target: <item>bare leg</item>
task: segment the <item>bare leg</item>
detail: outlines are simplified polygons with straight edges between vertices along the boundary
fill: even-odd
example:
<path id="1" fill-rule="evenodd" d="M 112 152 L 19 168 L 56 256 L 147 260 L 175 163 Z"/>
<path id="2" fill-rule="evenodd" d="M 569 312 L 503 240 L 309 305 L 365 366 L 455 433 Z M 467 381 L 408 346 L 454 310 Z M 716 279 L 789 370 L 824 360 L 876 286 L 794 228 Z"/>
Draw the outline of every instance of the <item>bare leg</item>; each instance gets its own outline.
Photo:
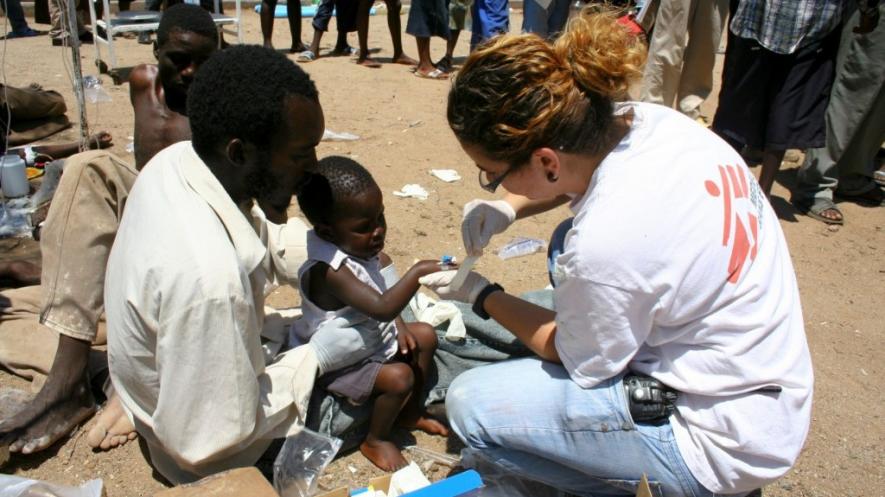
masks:
<path id="1" fill-rule="evenodd" d="M 418 65 L 416 71 L 426 75 L 435 69 L 430 57 L 430 38 L 426 37 L 416 37 L 416 41 L 419 58 Z"/>
<path id="2" fill-rule="evenodd" d="M 95 412 L 95 403 L 90 389 L 87 372 L 90 343 L 60 334 L 56 356 L 48 375 L 46 383 L 31 403 L 23 410 L 11 418 L 0 422 L 0 440 L 5 443 L 10 443 L 9 451 L 28 454 L 46 449 L 61 438 L 67 435 L 78 425 Z"/>
<path id="3" fill-rule="evenodd" d="M 315 54 L 316 58 L 319 58 L 320 43 L 323 35 L 323 31 L 318 30 L 314 28 L 314 33 L 309 50 Z"/>
<path id="4" fill-rule="evenodd" d="M 447 73 L 451 71 L 453 64 L 453 54 L 457 44 L 460 34 L 460 30 L 451 30 L 447 41 L 446 52 L 445 56 L 436 63 L 435 66 L 442 71 Z"/>
<path id="5" fill-rule="evenodd" d="M 301 4 L 297 1 L 291 0 L 287 2 L 287 14 L 292 44 L 290 49 L 290 53 L 298 53 L 303 52 L 306 48 L 301 40 L 301 22 L 302 18 L 301 13 Z"/>
<path id="6" fill-rule="evenodd" d="M 449 430 L 445 425 L 427 414 L 422 403 L 422 397 L 425 381 L 431 368 L 434 367 L 433 357 L 438 344 L 436 334 L 433 328 L 426 323 L 407 323 L 408 328 L 417 342 L 418 346 L 412 359 L 412 366 L 415 378 L 413 391 L 398 420 L 400 425 L 412 429 L 418 429 L 430 434 L 448 436 Z"/>
<path id="7" fill-rule="evenodd" d="M 396 446 L 389 441 L 391 430 L 396 419 L 412 393 L 415 382 L 411 367 L 403 363 L 391 363 L 383 365 L 375 383 L 374 393 L 378 394 L 374 401 L 373 410 L 369 428 L 369 433 L 360 447 L 361 453 L 375 465 L 385 471 L 394 471 L 407 465 L 406 461 Z"/>
<path id="8" fill-rule="evenodd" d="M 403 52 L 402 41 L 402 37 L 401 20 L 400 16 L 401 12 L 401 4 L 400 0 L 385 0 L 387 8 L 387 17 L 388 25 L 393 45 L 393 62 L 395 63 L 413 66 L 417 65 L 417 61 L 407 55 Z"/>
<path id="9" fill-rule="evenodd" d="M 352 55 L 352 48 L 348 45 L 347 36 L 347 32 L 343 31 L 338 31 L 336 43 L 335 47 L 333 51 L 333 55 Z"/>
<path id="10" fill-rule="evenodd" d="M 14 287 L 38 285 L 41 279 L 41 272 L 42 268 L 38 265 L 25 261 L 14 261 L 0 264 L 0 281 L 6 286 Z"/>
<path id="11" fill-rule="evenodd" d="M 260 21 L 261 28 L 263 39 L 263 44 L 265 48 L 273 48 L 272 41 L 272 35 L 273 29 L 275 8 L 277 4 L 277 0 L 262 0 L 261 4 Z"/>
<path id="12" fill-rule="evenodd" d="M 780 168 L 781 163 L 785 154 L 785 150 L 771 150 L 767 149 L 763 152 L 762 167 L 759 182 L 761 188 L 766 197 L 770 197 L 770 194 L 776 175 Z"/>
<path id="13" fill-rule="evenodd" d="M 372 0 L 359 0 L 357 20 L 357 27 L 359 46 L 359 54 L 357 63 L 366 67 L 377 68 L 381 65 L 369 56 L 369 51 L 367 39 L 368 38 L 369 16 L 372 4 Z"/>
<path id="14" fill-rule="evenodd" d="M 108 450 L 124 444 L 130 440 L 134 440 L 137 436 L 134 426 L 126 414 L 118 395 L 114 393 L 97 415 L 94 423 L 87 436 L 87 443 L 94 449 Z"/>

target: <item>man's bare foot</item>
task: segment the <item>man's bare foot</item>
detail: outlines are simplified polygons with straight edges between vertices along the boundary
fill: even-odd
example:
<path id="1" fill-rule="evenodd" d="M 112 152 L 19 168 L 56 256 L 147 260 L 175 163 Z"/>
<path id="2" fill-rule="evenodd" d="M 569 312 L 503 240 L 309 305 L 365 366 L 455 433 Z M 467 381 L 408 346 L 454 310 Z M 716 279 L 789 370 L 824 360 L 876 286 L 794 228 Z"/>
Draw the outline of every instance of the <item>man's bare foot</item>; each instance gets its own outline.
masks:
<path id="1" fill-rule="evenodd" d="M 418 66 L 418 61 L 414 59 L 403 53 L 400 54 L 393 57 L 392 62 L 398 64 L 406 65 L 411 66 Z"/>
<path id="2" fill-rule="evenodd" d="M 95 404 L 87 381 L 78 382 L 70 391 L 61 390 L 47 382 L 31 403 L 13 417 L 0 422 L 0 443 L 10 443 L 8 451 L 29 454 L 44 450 L 68 434 L 81 423 L 90 417 L 95 411 Z"/>
<path id="3" fill-rule="evenodd" d="M 271 41 L 269 40 L 265 40 L 263 43 L 263 47 L 269 49 L 273 49 L 273 46 Z"/>
<path id="4" fill-rule="evenodd" d="M 112 137 L 107 131 L 101 131 L 96 133 L 89 138 L 88 145 L 90 150 L 103 149 L 109 148 L 113 145 L 112 141 Z"/>
<path id="5" fill-rule="evenodd" d="M 395 471 L 408 465 L 408 463 L 402 455 L 399 449 L 392 442 L 376 439 L 369 436 L 360 446 L 360 451 L 368 460 L 384 471 Z"/>
<path id="6" fill-rule="evenodd" d="M 357 59 L 357 64 L 370 68 L 380 68 L 381 64 L 370 57 L 367 56 L 363 57 L 362 56 Z"/>
<path id="7" fill-rule="evenodd" d="M 93 449 L 108 450 L 123 445 L 130 440 L 134 440 L 137 436 L 135 428 L 123 409 L 119 396 L 114 393 L 95 417 L 95 421 L 87 436 L 87 442 Z"/>

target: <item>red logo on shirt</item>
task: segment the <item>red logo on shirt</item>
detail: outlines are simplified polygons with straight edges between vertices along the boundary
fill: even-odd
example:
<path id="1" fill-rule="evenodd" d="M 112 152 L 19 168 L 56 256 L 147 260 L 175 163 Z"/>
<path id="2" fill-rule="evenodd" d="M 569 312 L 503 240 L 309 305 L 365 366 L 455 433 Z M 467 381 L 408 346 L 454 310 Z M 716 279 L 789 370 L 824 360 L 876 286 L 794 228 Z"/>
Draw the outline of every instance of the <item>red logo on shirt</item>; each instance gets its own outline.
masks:
<path id="1" fill-rule="evenodd" d="M 747 180 L 744 169 L 738 166 L 718 166 L 721 185 L 712 180 L 707 180 L 703 183 L 710 196 L 722 198 L 724 208 L 723 217 L 722 245 L 726 247 L 731 246 L 731 254 L 728 267 L 728 282 L 736 283 L 749 257 L 750 262 L 756 258 L 759 224 L 758 219 L 754 212 L 760 212 L 755 206 L 758 195 L 755 179 Z"/>

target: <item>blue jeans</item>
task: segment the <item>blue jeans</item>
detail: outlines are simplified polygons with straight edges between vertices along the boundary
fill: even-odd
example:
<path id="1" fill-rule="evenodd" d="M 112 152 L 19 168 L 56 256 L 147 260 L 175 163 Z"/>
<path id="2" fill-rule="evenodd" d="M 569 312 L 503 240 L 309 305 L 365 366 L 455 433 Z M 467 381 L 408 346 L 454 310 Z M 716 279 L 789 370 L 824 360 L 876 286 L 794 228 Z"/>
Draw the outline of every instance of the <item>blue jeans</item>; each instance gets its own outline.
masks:
<path id="1" fill-rule="evenodd" d="M 536 0 L 524 0 L 524 15 L 522 29 L 523 33 L 534 33 L 543 38 L 554 39 L 563 29 L 568 19 L 570 6 L 570 0 L 553 0 L 545 10 Z"/>
<path id="2" fill-rule="evenodd" d="M 654 424 L 635 424 L 630 416 L 621 375 L 605 381 L 593 388 L 583 389 L 573 382 L 563 366 L 533 358 L 522 358 L 473 369 L 462 373 L 449 388 L 446 404 L 448 417 L 453 429 L 468 447 L 478 451 L 487 459 L 516 474 L 577 495 L 598 497 L 635 495 L 642 474 L 647 475 L 654 496 L 708 497 L 713 495 L 692 476 L 679 451 L 669 422 Z"/>

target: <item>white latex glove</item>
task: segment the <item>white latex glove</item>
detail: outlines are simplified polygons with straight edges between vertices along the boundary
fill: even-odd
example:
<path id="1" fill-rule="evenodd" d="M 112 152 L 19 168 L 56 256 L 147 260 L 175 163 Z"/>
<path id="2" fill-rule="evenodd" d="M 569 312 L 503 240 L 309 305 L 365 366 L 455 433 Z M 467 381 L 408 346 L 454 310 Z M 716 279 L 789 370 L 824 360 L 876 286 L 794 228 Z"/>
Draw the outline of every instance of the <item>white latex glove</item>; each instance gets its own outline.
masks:
<path id="1" fill-rule="evenodd" d="M 419 283 L 427 287 L 436 293 L 442 300 L 454 300 L 464 302 L 472 305 L 481 291 L 490 284 L 489 280 L 477 273 L 472 271 L 468 274 L 460 288 L 455 289 L 451 288 L 451 283 L 457 273 L 456 269 L 438 272 L 423 276 L 419 279 Z"/>
<path id="2" fill-rule="evenodd" d="M 489 201 L 476 199 L 467 203 L 463 208 L 462 237 L 467 254 L 473 256 L 483 255 L 483 247 L 487 246 L 492 236 L 505 231 L 516 218 L 516 213 L 511 205 L 503 200 Z"/>
<path id="3" fill-rule="evenodd" d="M 382 344 L 380 334 L 371 330 L 361 330 L 361 325 L 355 325 L 342 317 L 336 317 L 320 327 L 310 339 L 309 343 L 315 350 L 318 358 L 320 374 L 339 369 L 355 364 L 375 353 Z"/>

